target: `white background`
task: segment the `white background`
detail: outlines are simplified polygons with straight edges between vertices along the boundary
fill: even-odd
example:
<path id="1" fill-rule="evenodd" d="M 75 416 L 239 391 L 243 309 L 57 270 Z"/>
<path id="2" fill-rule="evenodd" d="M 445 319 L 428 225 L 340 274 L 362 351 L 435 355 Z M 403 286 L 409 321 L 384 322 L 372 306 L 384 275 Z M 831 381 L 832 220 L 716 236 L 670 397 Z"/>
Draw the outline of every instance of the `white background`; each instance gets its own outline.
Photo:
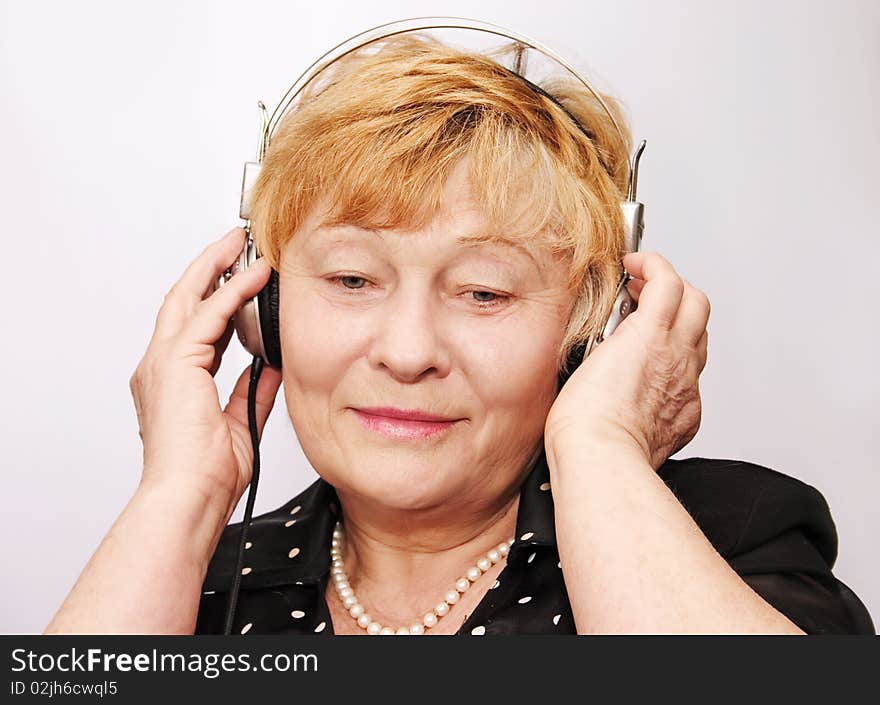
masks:
<path id="1" fill-rule="evenodd" d="M 41 632 L 136 487 L 142 453 L 128 381 L 145 349 L 164 293 L 205 245 L 236 225 L 241 166 L 256 150 L 258 98 L 272 107 L 303 68 L 334 44 L 372 25 L 418 15 L 462 15 L 495 22 L 547 43 L 628 105 L 636 139 L 648 139 L 640 177 L 640 195 L 647 208 L 644 249 L 658 250 L 711 299 L 709 363 L 703 375 L 704 421 L 697 438 L 677 456 L 735 458 L 757 462 L 811 483 L 827 498 L 841 538 L 835 574 L 856 591 L 879 621 L 880 594 L 877 438 L 878 249 L 876 200 L 880 85 L 880 4 L 866 2 L 698 2 L 510 0 L 499 2 L 309 2 L 118 3 L 6 2 L 0 4 L 0 137 L 3 240 L 8 266 L 2 282 L 6 319 L 2 353 L 3 527 L 0 632 Z M 300 451 L 280 395 L 262 442 L 263 467 L 256 514 L 277 507 L 316 478 Z M 217 377 L 223 403 L 249 358 L 234 340 Z"/>

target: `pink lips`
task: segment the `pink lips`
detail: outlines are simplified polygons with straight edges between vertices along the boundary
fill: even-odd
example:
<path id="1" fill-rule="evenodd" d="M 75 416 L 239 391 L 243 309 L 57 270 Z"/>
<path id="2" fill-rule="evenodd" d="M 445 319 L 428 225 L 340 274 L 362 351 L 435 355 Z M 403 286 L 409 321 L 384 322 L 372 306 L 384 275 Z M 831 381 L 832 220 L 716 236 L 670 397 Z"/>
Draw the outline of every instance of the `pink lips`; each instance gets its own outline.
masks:
<path id="1" fill-rule="evenodd" d="M 427 439 L 450 429 L 458 419 L 449 419 L 416 410 L 406 410 L 384 407 L 376 408 L 353 409 L 364 428 L 375 432 L 392 439 Z"/>

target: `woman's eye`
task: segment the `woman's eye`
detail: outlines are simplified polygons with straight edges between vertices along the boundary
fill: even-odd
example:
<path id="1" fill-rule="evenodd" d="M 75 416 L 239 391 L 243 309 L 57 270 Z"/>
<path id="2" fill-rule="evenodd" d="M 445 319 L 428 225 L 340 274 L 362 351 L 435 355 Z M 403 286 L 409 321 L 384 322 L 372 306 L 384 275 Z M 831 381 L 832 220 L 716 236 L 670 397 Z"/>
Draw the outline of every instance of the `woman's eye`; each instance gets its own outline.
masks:
<path id="1" fill-rule="evenodd" d="M 474 300 L 479 304 L 479 308 L 491 308 L 502 304 L 510 298 L 509 296 L 485 290 L 472 290 L 471 293 L 475 296 Z"/>
<path id="2" fill-rule="evenodd" d="M 366 281 L 363 277 L 352 275 L 340 275 L 332 278 L 332 280 L 340 282 L 345 288 L 352 289 L 362 289 Z"/>

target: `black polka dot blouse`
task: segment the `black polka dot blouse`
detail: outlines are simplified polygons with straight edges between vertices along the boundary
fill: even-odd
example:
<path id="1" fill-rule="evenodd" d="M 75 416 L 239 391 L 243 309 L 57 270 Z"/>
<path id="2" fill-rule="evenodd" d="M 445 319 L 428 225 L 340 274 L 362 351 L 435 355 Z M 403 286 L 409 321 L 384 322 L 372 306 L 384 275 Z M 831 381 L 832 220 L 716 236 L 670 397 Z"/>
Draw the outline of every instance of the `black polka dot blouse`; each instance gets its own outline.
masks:
<path id="1" fill-rule="evenodd" d="M 807 633 L 875 633 L 871 617 L 859 598 L 831 572 L 837 553 L 837 534 L 827 504 L 818 490 L 787 475 L 747 462 L 699 458 L 669 460 L 657 471 L 723 558 L 764 599 Z M 253 519 L 248 533 L 233 634 L 334 634 L 324 591 L 330 576 L 331 536 L 340 511 L 335 489 L 320 478 L 299 495 L 276 510 Z M 459 630 L 458 635 L 576 634 L 575 627 L 556 544 L 553 500 L 546 458 L 543 453 L 521 489 L 515 538 L 502 572 Z M 240 537 L 241 523 L 226 526 L 210 563 L 202 589 L 195 634 L 222 634 Z"/>

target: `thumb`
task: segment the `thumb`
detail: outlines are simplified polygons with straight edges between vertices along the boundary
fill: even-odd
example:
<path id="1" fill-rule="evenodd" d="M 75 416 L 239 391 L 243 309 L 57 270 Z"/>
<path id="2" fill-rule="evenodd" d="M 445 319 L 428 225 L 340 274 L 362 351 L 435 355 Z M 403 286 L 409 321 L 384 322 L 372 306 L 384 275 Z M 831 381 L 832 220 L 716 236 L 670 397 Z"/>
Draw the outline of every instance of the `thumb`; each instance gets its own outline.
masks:
<path id="1" fill-rule="evenodd" d="M 274 404 L 282 379 L 282 371 L 265 364 L 262 369 L 257 385 L 255 403 L 256 421 L 258 440 L 262 435 L 263 429 Z M 248 428 L 248 411 L 247 406 L 251 367 L 249 364 L 241 374 L 236 383 L 224 412 Z"/>

